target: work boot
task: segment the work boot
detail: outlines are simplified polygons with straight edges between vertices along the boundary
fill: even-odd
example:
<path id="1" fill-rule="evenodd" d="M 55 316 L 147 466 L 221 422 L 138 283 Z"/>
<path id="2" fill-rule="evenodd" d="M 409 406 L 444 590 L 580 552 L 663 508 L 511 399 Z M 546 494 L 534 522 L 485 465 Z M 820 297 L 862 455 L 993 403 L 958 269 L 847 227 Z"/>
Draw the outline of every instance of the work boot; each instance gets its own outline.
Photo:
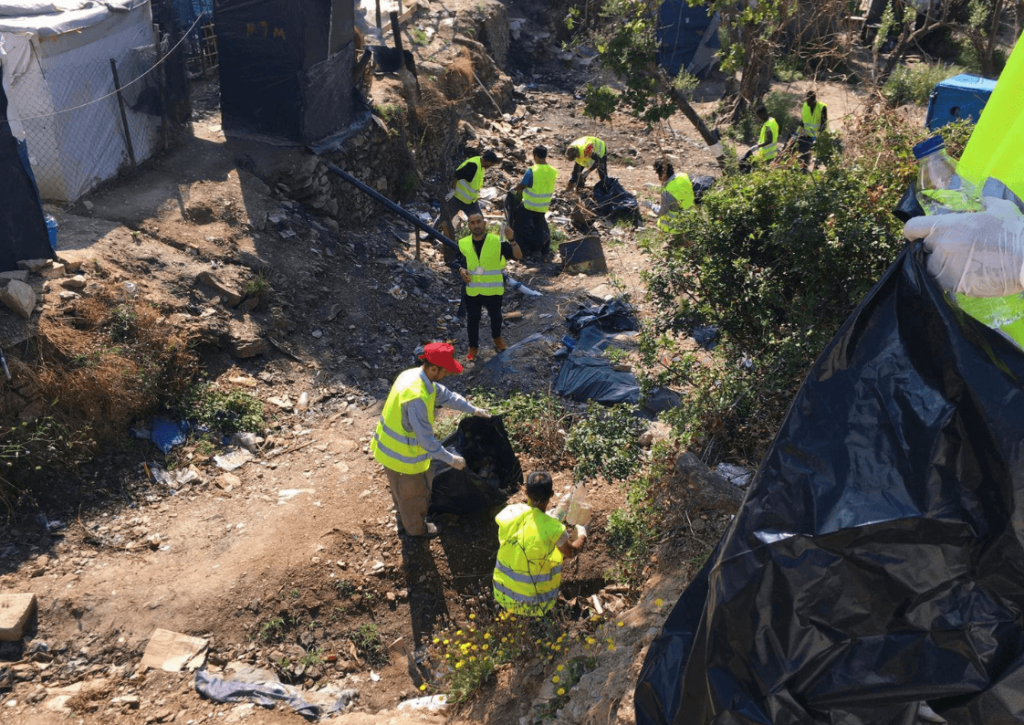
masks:
<path id="1" fill-rule="evenodd" d="M 426 522 L 426 532 L 420 535 L 413 535 L 406 532 L 402 532 L 402 535 L 416 539 L 432 539 L 438 536 L 439 532 L 438 528 L 432 523 Z"/>
<path id="2" fill-rule="evenodd" d="M 467 355 L 467 361 L 472 362 L 476 359 L 478 352 L 478 347 L 469 347 Z"/>
<path id="3" fill-rule="evenodd" d="M 495 349 L 499 353 L 507 349 L 507 345 L 500 336 L 496 338 L 493 338 Z"/>

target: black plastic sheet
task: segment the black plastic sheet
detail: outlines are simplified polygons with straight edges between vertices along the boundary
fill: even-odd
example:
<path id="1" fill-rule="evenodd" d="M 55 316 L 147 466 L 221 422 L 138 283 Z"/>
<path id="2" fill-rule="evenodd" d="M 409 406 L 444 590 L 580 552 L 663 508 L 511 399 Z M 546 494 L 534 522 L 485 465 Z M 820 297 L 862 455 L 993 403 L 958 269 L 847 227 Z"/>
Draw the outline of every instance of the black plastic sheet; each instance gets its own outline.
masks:
<path id="1" fill-rule="evenodd" d="M 610 302 L 597 306 L 581 309 L 566 319 L 566 323 L 570 331 L 575 334 L 581 332 L 586 326 L 597 325 L 601 330 L 611 332 L 639 330 L 639 323 L 631 306 L 619 299 L 615 299 Z"/>
<path id="2" fill-rule="evenodd" d="M 619 333 L 604 333 L 597 324 L 586 328 L 563 364 L 554 385 L 554 393 L 578 401 L 593 401 L 608 405 L 620 403 L 638 403 L 640 386 L 633 372 L 614 370 L 611 363 L 602 353 L 612 344 Z"/>
<path id="3" fill-rule="evenodd" d="M 703 198 L 713 187 L 716 181 L 714 177 L 703 175 L 698 175 L 691 178 L 691 184 L 693 189 L 695 205 L 701 203 Z"/>
<path id="4" fill-rule="evenodd" d="M 458 514 L 482 511 L 505 503 L 524 481 L 523 471 L 509 440 L 501 415 L 487 419 L 475 417 L 462 418 L 455 433 L 443 441 L 444 447 L 457 452 L 466 459 L 466 468 L 460 471 L 442 464 L 435 472 L 429 513 L 451 513 Z"/>
<path id="5" fill-rule="evenodd" d="M 853 314 L 813 366 L 756 475 L 741 510 L 705 566 L 680 599 L 648 653 L 635 693 L 637 723 L 771 723 L 775 725 L 913 723 L 922 700 L 950 722 L 1007 725 L 1024 722 L 1024 523 L 1020 498 L 1024 491 L 1024 354 L 1013 344 L 951 307 L 922 266 L 920 247 L 904 252 Z"/>
<path id="6" fill-rule="evenodd" d="M 599 181 L 593 188 L 593 193 L 596 204 L 596 212 L 601 215 L 613 219 L 629 218 L 636 221 L 640 219 L 639 208 L 637 198 L 625 189 L 617 179 L 610 177 Z"/>

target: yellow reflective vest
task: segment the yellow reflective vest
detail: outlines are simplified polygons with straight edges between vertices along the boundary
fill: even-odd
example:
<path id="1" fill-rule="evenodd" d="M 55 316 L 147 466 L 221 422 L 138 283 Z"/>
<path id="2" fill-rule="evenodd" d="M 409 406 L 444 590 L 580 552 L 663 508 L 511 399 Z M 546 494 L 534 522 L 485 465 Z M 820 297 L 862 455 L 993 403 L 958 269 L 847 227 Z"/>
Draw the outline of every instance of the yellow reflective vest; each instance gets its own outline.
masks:
<path id="1" fill-rule="evenodd" d="M 503 271 L 507 261 L 501 254 L 501 241 L 496 233 L 488 233 L 485 238 L 479 258 L 476 253 L 471 235 L 459 240 L 459 248 L 465 258 L 470 280 L 466 285 L 466 291 L 469 296 L 486 295 L 502 295 L 504 291 Z"/>
<path id="2" fill-rule="evenodd" d="M 687 174 L 681 172 L 675 174 L 669 179 L 664 188 L 676 201 L 680 211 L 686 211 L 694 206 L 694 195 L 692 183 Z M 662 231 L 671 232 L 674 226 L 677 216 L 677 211 L 658 216 L 657 225 Z"/>
<path id="3" fill-rule="evenodd" d="M 575 163 L 581 166 L 589 168 L 594 163 L 597 158 L 603 158 L 606 154 L 606 145 L 604 141 L 594 136 L 586 136 L 573 141 L 569 146 L 577 149 L 577 155 L 575 159 Z"/>
<path id="4" fill-rule="evenodd" d="M 1007 63 L 987 104 L 957 166 L 957 174 L 982 191 L 982 195 L 1014 199 L 1019 204 L 1024 198 L 1024 105 L 1021 101 L 1021 90 L 1024 86 L 1024 51 L 1019 43 Z M 1024 350 L 1024 296 L 1017 294 L 994 298 L 972 298 L 957 294 L 958 305 L 966 312 L 988 326 L 1001 332 Z"/>
<path id="5" fill-rule="evenodd" d="M 477 171 L 472 180 L 467 182 L 465 179 L 458 179 L 456 184 L 455 197 L 464 203 L 470 204 L 476 201 L 479 197 L 479 192 L 482 186 L 484 177 L 484 168 L 482 162 L 481 157 L 478 156 L 469 158 L 459 165 L 457 171 L 461 169 L 468 164 L 473 163 L 477 164 Z"/>
<path id="6" fill-rule="evenodd" d="M 777 154 L 777 149 L 779 130 L 778 122 L 771 116 L 763 125 L 760 131 L 758 144 L 762 145 L 757 154 L 758 158 L 765 161 L 769 161 L 775 158 Z M 766 144 L 768 132 L 769 128 L 772 132 L 772 143 Z"/>
<path id="7" fill-rule="evenodd" d="M 557 599 L 561 581 L 562 555 L 556 545 L 564 532 L 563 524 L 542 511 L 526 504 L 512 504 L 502 510 L 495 518 L 498 525 L 499 549 L 493 576 L 493 586 L 495 601 L 508 611 L 529 616 L 541 616 L 550 610 Z"/>
<path id="8" fill-rule="evenodd" d="M 523 205 L 528 210 L 545 214 L 549 209 L 556 183 L 558 173 L 555 168 L 547 164 L 536 164 L 530 168 L 532 175 L 532 186 L 523 190 Z"/>
<path id="9" fill-rule="evenodd" d="M 396 379 L 386 401 L 371 444 L 373 458 L 387 468 L 406 475 L 428 471 L 431 462 L 428 453 L 418 444 L 414 432 L 404 429 L 402 413 L 403 405 L 412 400 L 421 399 L 425 402 L 429 423 L 433 426 L 436 395 L 436 388 L 427 381 L 421 367 L 403 371 Z"/>
<path id="10" fill-rule="evenodd" d="M 819 101 L 817 101 L 813 112 L 810 108 L 809 104 L 805 102 L 802 107 L 802 119 L 804 132 L 814 140 L 823 130 L 822 121 L 823 110 L 827 105 Z"/>

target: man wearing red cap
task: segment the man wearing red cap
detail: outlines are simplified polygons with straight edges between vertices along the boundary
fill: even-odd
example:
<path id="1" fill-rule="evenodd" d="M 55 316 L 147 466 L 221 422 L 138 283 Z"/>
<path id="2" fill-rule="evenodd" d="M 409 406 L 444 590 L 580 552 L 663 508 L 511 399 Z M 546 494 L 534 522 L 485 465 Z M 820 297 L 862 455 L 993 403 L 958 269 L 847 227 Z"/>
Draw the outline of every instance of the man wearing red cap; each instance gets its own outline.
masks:
<path id="1" fill-rule="evenodd" d="M 397 521 L 399 533 L 416 537 L 433 538 L 438 532 L 434 524 L 425 521 L 430 501 L 433 473 L 430 459 L 435 459 L 458 470 L 465 468 L 465 458 L 442 447 L 433 434 L 434 411 L 437 404 L 485 418 L 491 417 L 488 412 L 469 403 L 466 399 L 442 386 L 439 382 L 450 374 L 460 374 L 464 368 L 453 357 L 454 347 L 447 343 L 430 343 L 424 347 L 423 366 L 403 371 L 396 379 L 385 403 L 371 446 L 374 458 L 383 465 L 398 514 Z"/>

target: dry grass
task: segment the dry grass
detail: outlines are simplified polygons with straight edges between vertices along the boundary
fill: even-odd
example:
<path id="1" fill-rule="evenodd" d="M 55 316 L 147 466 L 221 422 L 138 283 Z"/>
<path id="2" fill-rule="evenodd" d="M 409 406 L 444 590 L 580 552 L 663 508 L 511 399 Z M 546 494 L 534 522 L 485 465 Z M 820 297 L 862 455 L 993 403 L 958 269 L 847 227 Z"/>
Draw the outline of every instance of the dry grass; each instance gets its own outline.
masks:
<path id="1" fill-rule="evenodd" d="M 454 101 L 461 101 L 471 94 L 476 84 L 474 76 L 474 65 L 471 54 L 468 48 L 461 48 L 460 55 L 445 68 L 444 91 L 446 97 Z"/>

